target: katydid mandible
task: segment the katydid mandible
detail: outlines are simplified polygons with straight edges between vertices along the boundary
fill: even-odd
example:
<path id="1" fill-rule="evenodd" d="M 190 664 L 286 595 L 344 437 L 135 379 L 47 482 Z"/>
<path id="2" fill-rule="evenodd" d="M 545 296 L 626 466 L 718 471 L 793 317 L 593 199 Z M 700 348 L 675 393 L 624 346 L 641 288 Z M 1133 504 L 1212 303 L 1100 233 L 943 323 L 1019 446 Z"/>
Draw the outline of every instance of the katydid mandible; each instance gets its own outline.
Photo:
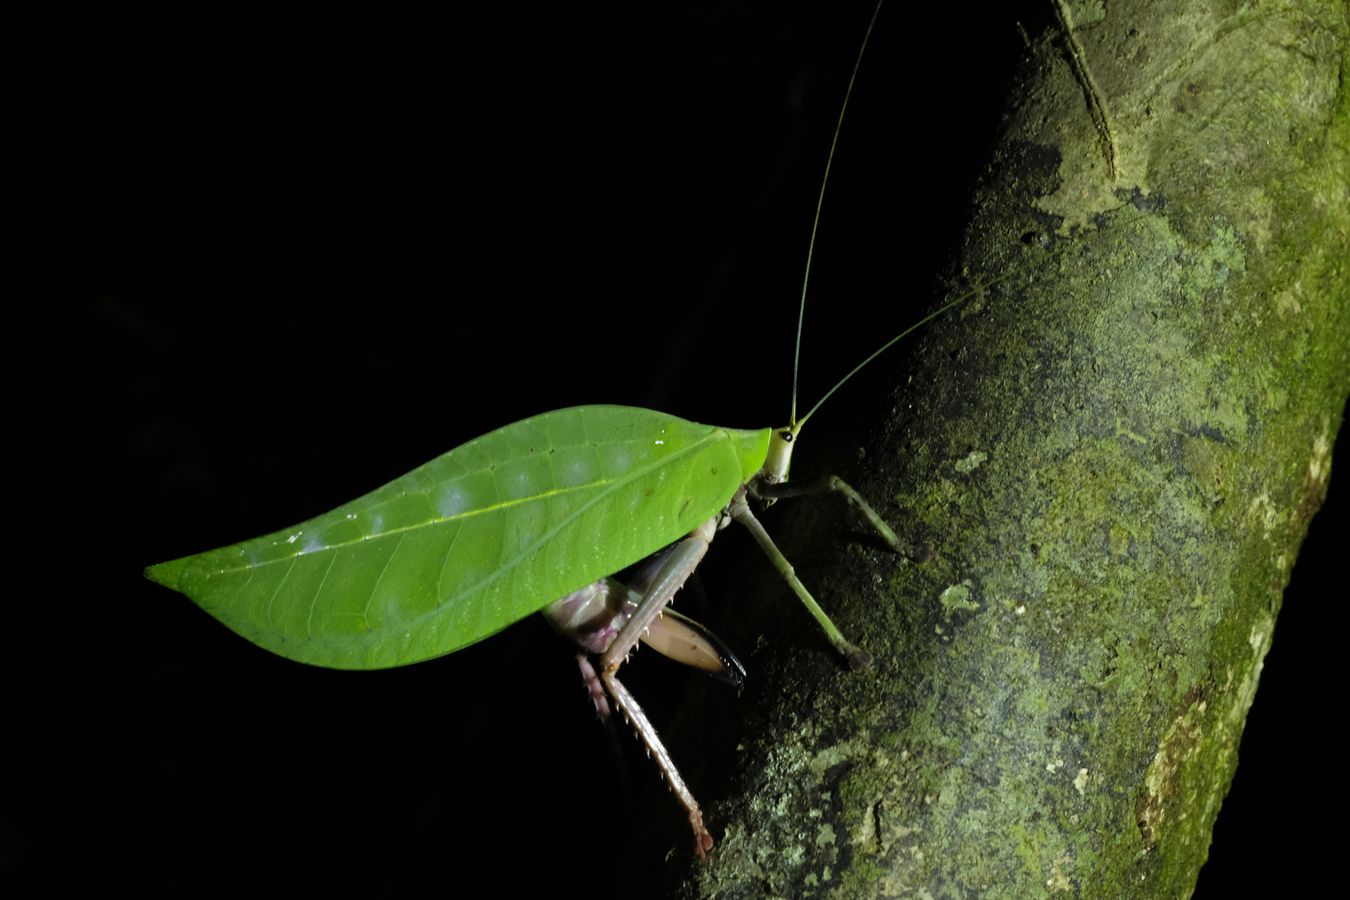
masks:
<path id="1" fill-rule="evenodd" d="M 187 596 L 243 638 L 291 660 L 338 669 L 374 669 L 406 665 L 455 652 L 539 611 L 583 650 L 577 659 L 599 714 L 607 719 L 611 703 L 630 720 L 687 812 L 700 858 L 713 846 L 702 813 L 641 709 L 617 677 L 618 668 L 640 640 L 680 661 L 737 679 L 740 663 L 698 624 L 662 613 L 703 557 L 716 531 L 733 520 L 743 523 L 852 668 L 866 669 L 871 655 L 846 639 L 808 591 L 751 510 L 751 499 L 766 504 L 780 498 L 827 491 L 843 494 L 890 547 L 903 553 L 901 540 L 856 492 L 836 477 L 804 487 L 787 485 L 793 450 L 802 427 L 834 391 L 896 341 L 969 297 L 964 294 L 892 338 L 847 374 L 799 419 L 795 406 L 802 321 L 799 316 L 790 419 L 784 427 L 744 430 L 701 425 L 655 411 L 620 406 L 582 406 L 535 415 L 470 441 L 357 500 L 283 531 L 149 567 L 146 576 Z M 877 4 L 849 79 L 817 199 L 816 224 L 846 107 L 881 3 Z M 609 577 L 669 546 L 627 586 Z M 801 298 L 803 308 L 817 229 L 813 223 Z"/>

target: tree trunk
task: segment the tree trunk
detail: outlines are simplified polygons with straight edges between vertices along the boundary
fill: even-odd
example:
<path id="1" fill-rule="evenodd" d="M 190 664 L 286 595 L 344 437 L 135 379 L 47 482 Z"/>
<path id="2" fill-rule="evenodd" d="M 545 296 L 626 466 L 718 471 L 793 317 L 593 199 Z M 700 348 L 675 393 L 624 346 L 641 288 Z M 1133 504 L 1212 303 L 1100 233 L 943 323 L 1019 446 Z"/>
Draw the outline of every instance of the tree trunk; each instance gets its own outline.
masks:
<path id="1" fill-rule="evenodd" d="M 924 332 L 889 420 L 863 447 L 868 466 L 854 484 L 911 538 L 932 548 L 928 560 L 899 561 L 863 540 L 796 559 L 848 635 L 877 654 L 875 671 L 858 676 L 817 651 L 779 587 L 768 600 L 798 633 L 759 664 L 763 695 L 744 707 L 743 742 L 726 778 L 702 792 L 719 842 L 708 865 L 691 868 L 683 889 L 704 895 L 967 896 L 1180 896 L 1192 890 L 1236 762 L 1236 750 L 1298 546 L 1326 490 L 1331 454 L 1350 384 L 1350 199 L 1350 95 L 1344 82 L 1350 44 L 1344 0 L 1249 5 L 1139 1 L 1061 4 L 1059 26 L 1036 41 L 961 252 L 965 279 L 988 287 L 974 302 Z"/>

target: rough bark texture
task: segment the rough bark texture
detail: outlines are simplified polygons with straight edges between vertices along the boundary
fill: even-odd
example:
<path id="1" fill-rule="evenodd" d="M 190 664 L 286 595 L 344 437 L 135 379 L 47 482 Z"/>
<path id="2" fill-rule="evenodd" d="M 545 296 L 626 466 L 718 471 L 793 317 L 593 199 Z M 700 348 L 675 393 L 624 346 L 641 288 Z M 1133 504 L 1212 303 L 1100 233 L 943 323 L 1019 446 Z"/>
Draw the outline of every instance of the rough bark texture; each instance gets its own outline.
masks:
<path id="1" fill-rule="evenodd" d="M 857 486 L 935 556 L 901 564 L 863 542 L 799 564 L 849 634 L 878 655 L 876 672 L 860 678 L 818 654 L 774 653 L 758 680 L 773 687 L 753 705 L 725 797 L 703 792 L 721 837 L 710 864 L 690 870 L 684 890 L 708 896 L 1186 896 L 1206 856 L 1211 828 L 1236 766 L 1236 749 L 1300 540 L 1326 489 L 1331 449 L 1350 386 L 1350 200 L 1350 100 L 1346 9 L 1342 0 L 1251 5 L 1174 1 L 1067 5 L 1059 31 L 1038 40 L 989 176 L 979 191 L 962 263 L 975 282 L 1008 273 L 974 304 L 925 333 L 890 423 L 865 448 L 868 465 Z"/>

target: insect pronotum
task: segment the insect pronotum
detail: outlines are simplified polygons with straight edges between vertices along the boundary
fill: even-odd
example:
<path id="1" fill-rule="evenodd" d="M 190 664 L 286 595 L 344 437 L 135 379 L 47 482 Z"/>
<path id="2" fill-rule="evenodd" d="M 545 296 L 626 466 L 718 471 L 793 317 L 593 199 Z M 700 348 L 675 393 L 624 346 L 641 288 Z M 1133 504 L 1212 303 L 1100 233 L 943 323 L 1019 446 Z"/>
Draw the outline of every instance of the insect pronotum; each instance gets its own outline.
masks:
<path id="1" fill-rule="evenodd" d="M 792 454 L 802 427 L 839 386 L 899 338 L 962 301 L 952 301 L 890 340 L 846 375 L 802 416 L 796 408 L 796 360 L 790 417 L 782 427 L 745 430 L 702 425 L 652 410 L 614 406 L 582 406 L 535 415 L 468 442 L 355 501 L 282 531 L 149 567 L 147 577 L 183 593 L 242 637 L 291 660 L 340 669 L 373 669 L 406 665 L 441 656 L 475 643 L 537 611 L 580 645 L 579 665 L 602 717 L 615 705 L 630 720 L 687 812 L 699 857 L 713 844 L 697 803 L 647 719 L 617 674 L 628 653 L 642 640 L 683 662 L 734 675 L 738 662 L 696 624 L 661 613 L 704 556 L 716 531 L 733 520 L 745 525 L 842 656 L 857 670 L 870 666 L 870 654 L 847 639 L 794 573 L 750 508 L 752 503 L 817 492 L 839 493 L 858 509 L 889 547 L 902 552 L 900 538 L 858 494 L 836 477 L 806 487 L 787 484 Z M 626 586 L 610 576 L 667 548 Z M 838 116 L 841 122 L 867 42 L 865 36 Z M 801 307 L 812 260 L 808 249 Z"/>

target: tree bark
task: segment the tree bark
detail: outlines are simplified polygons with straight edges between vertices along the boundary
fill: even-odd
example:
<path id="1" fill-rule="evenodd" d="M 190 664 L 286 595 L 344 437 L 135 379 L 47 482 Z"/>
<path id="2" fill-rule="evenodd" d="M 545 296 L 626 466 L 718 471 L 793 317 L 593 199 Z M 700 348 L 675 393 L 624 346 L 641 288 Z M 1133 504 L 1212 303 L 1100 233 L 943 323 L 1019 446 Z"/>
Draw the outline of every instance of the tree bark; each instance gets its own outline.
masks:
<path id="1" fill-rule="evenodd" d="M 1236 764 L 1236 749 L 1300 541 L 1326 490 L 1331 453 L 1350 386 L 1350 210 L 1346 174 L 1350 169 L 1349 25 L 1343 0 L 1252 5 L 1138 1 L 1060 5 L 1059 26 L 1035 41 L 960 256 L 965 279 L 988 287 L 978 299 L 924 332 L 888 419 L 862 446 L 867 465 L 854 483 L 912 540 L 931 546 L 931 559 L 898 561 L 865 541 L 797 552 L 798 569 L 849 635 L 878 656 L 875 671 L 858 676 L 811 647 L 774 588 L 783 645 L 760 662 L 761 695 L 744 707 L 743 742 L 726 778 L 703 789 L 719 841 L 709 864 L 689 869 L 682 890 L 706 896 L 1180 896 L 1192 890 Z"/>

